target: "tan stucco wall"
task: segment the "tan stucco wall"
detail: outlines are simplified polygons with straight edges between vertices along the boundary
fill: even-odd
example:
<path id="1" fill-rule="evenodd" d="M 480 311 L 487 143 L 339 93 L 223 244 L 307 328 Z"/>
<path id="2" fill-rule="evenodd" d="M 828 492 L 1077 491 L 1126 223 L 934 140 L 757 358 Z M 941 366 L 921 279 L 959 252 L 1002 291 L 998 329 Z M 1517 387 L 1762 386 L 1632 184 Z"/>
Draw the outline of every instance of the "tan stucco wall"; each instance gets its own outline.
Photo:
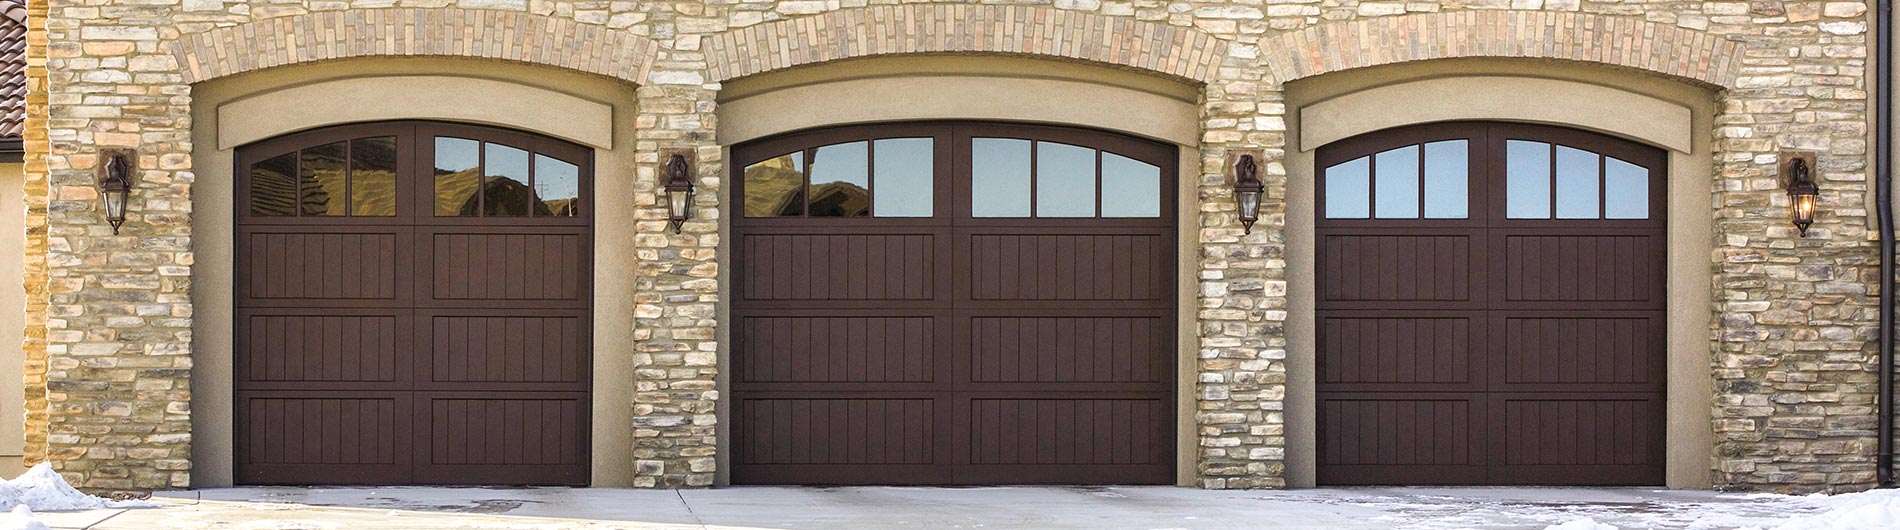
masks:
<path id="1" fill-rule="evenodd" d="M 25 291 L 18 284 L 0 288 L 0 420 L 0 452 L 0 477 L 14 477 L 24 470 L 22 456 L 25 443 L 24 426 L 24 361 Z M 23 189 L 24 182 L 23 165 L 18 163 L 0 163 L 0 251 L 0 278 L 22 278 L 24 274 L 23 249 L 25 242 L 25 207 Z"/>
<path id="2" fill-rule="evenodd" d="M 403 118 L 447 118 L 441 114 L 410 115 L 406 102 L 503 86 L 483 99 L 484 117 L 468 121 L 512 127 L 576 140 L 596 147 L 595 200 L 602 205 L 628 204 L 633 201 L 636 163 L 632 141 L 613 142 L 616 137 L 631 138 L 636 116 L 634 88 L 614 81 L 548 68 L 458 59 L 353 59 L 265 70 L 193 85 L 193 166 L 199 169 L 192 190 L 196 264 L 192 269 L 195 313 L 192 381 L 193 487 L 222 486 L 232 484 L 232 375 L 233 148 L 217 141 L 228 136 L 245 142 L 324 125 Z M 626 345 L 633 343 L 633 260 L 633 231 L 616 228 L 634 225 L 633 209 L 605 207 L 596 210 L 594 284 L 592 485 L 623 486 L 633 483 L 632 445 L 633 355 Z M 590 102 L 605 112 L 606 131 L 585 127 L 592 117 L 572 117 L 574 123 L 556 126 L 548 122 L 566 117 L 548 112 L 547 101 L 568 105 Z M 305 106 L 298 119 L 285 120 L 268 113 L 218 111 L 229 104 L 252 109 L 289 109 Z M 326 94 L 294 89 L 315 83 L 334 91 Z M 334 100 L 341 96 L 371 93 L 379 96 Z"/>
<path id="3" fill-rule="evenodd" d="M 944 56 L 867 59 L 825 64 L 739 79 L 725 84 L 719 94 L 720 141 L 728 161 L 732 144 L 806 129 L 861 123 L 928 120 L 978 120 L 1038 123 L 1099 128 L 1176 144 L 1178 156 L 1177 317 L 1177 485 L 1197 485 L 1195 362 L 1200 347 L 1195 307 L 1199 252 L 1198 244 L 1200 201 L 1195 176 L 1200 168 L 1198 88 L 1186 83 L 1128 71 L 1053 61 L 1003 57 L 966 57 Z M 729 485 L 730 431 L 720 431 L 716 484 Z M 730 366 L 730 327 L 722 327 L 718 334 L 720 366 Z M 722 197 L 720 234 L 731 233 L 727 206 L 738 202 Z M 718 261 L 729 264 L 730 240 L 721 238 Z M 722 395 L 729 389 L 729 373 L 722 371 L 717 382 Z M 730 400 L 720 400 L 717 414 L 729 418 Z M 720 304 L 720 322 L 730 322 L 730 305 Z M 720 291 L 729 292 L 731 275 L 721 275 Z"/>
<path id="4" fill-rule="evenodd" d="M 611 106 L 585 98 L 508 81 L 464 76 L 397 75 L 380 77 L 367 76 L 326 80 L 280 89 L 265 97 L 245 97 L 218 105 L 218 149 L 227 150 L 289 132 L 338 123 L 337 108 L 349 108 L 351 121 L 423 119 L 506 126 L 529 130 L 598 148 L 610 148 L 613 143 Z M 523 112 L 519 105 L 493 104 L 508 101 L 532 101 L 536 112 Z M 269 120 L 243 119 L 256 116 L 270 116 Z"/>
<path id="5" fill-rule="evenodd" d="M 1435 61 L 1348 71 L 1302 80 L 1288 85 L 1289 130 L 1301 132 L 1287 154 L 1288 190 L 1287 213 L 1289 289 L 1288 345 L 1288 483 L 1294 486 L 1314 486 L 1317 457 L 1315 380 L 1314 150 L 1326 142 L 1389 127 L 1449 120 L 1522 121 L 1584 127 L 1669 149 L 1667 433 L 1667 486 L 1674 488 L 1709 488 L 1711 481 L 1711 414 L 1713 385 L 1709 356 L 1713 226 L 1711 133 L 1716 101 L 1711 91 L 1652 76 L 1600 67 L 1489 59 Z M 1314 116 L 1324 116 L 1334 123 L 1311 123 Z M 1339 100 L 1355 101 L 1353 105 L 1328 105 Z M 1654 113 L 1636 113 L 1629 109 L 1653 109 Z"/>

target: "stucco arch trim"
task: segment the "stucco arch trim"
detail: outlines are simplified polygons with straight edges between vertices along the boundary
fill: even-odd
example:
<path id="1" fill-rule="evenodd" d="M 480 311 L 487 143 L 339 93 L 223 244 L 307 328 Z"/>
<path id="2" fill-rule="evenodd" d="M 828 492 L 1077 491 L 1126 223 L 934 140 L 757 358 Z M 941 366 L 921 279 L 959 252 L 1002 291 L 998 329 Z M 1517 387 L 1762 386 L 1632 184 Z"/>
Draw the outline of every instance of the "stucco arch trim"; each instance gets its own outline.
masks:
<path id="1" fill-rule="evenodd" d="M 172 50 L 189 84 L 271 67 L 355 57 L 386 56 L 427 56 L 484 58 L 566 68 L 644 85 L 657 47 L 648 39 L 599 25 L 521 12 L 448 8 L 395 8 L 321 12 L 265 19 L 180 37 Z"/>
<path id="2" fill-rule="evenodd" d="M 293 132 L 352 122 L 427 119 L 484 124 L 525 129 L 603 149 L 613 149 L 612 107 L 607 104 L 553 90 L 501 80 L 456 76 L 374 76 L 334 79 L 284 89 L 268 96 L 238 99 L 219 105 L 218 147 L 223 150 Z M 240 119 L 251 116 L 270 116 L 269 120 Z M 377 105 L 362 105 L 363 101 L 377 101 Z M 335 109 L 352 109 L 342 113 Z"/>
<path id="3" fill-rule="evenodd" d="M 972 52 L 1059 57 L 1144 70 L 1201 82 L 1212 81 L 1229 43 L 1197 30 L 1062 9 L 1029 6 L 961 5 L 936 4 L 855 8 L 760 24 L 706 37 L 705 45 L 714 82 L 809 64 L 876 55 Z"/>
<path id="4" fill-rule="evenodd" d="M 1620 66 L 1672 76 L 1722 88 L 1733 88 L 1742 60 L 1742 44 L 1704 32 L 1627 17 L 1541 11 L 1470 11 L 1381 17 L 1318 25 L 1264 38 L 1260 46 L 1274 78 L 1281 82 L 1349 69 L 1413 61 L 1466 57 L 1521 57 L 1579 61 Z"/>
<path id="5" fill-rule="evenodd" d="M 1366 133 L 1418 123 L 1473 120 L 1532 122 L 1582 128 L 1637 140 L 1684 153 L 1692 152 L 1691 110 L 1684 105 L 1620 89 L 1565 80 L 1504 76 L 1458 76 L 1397 83 L 1368 89 L 1313 103 L 1300 109 L 1299 149 L 1307 152 L 1332 142 Z M 1525 101 L 1508 95 L 1536 94 L 1536 101 L 1501 105 L 1498 101 Z M 1409 112 L 1366 112 L 1362 109 L 1392 109 L 1407 108 Z M 1502 99 L 1464 97 L 1472 93 L 1495 94 Z M 1623 109 L 1620 113 L 1599 112 L 1605 107 Z M 1642 116 L 1646 119 L 1630 120 L 1626 116 Z"/>

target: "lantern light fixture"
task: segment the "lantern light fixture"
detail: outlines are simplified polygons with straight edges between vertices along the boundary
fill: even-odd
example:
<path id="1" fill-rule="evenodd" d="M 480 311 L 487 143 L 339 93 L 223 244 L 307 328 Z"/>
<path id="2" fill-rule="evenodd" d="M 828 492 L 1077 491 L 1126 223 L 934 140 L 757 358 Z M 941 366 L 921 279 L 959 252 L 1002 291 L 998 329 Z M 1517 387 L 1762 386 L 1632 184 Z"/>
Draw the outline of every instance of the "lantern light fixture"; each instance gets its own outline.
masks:
<path id="1" fill-rule="evenodd" d="M 131 174 L 133 170 L 132 163 L 124 152 L 107 153 L 102 175 L 98 181 L 98 185 L 104 205 L 105 216 L 115 235 L 119 234 L 120 229 L 127 218 L 127 206 L 132 186 Z"/>
<path id="2" fill-rule="evenodd" d="M 1818 185 L 1812 177 L 1812 160 L 1810 156 L 1793 156 L 1786 165 L 1786 189 L 1789 196 L 1792 221 L 1799 231 L 1801 237 L 1806 237 L 1814 219 L 1819 192 Z"/>
<path id="3" fill-rule="evenodd" d="M 1252 226 L 1258 221 L 1262 195 L 1264 191 L 1264 182 L 1258 177 L 1258 164 L 1253 154 L 1241 154 L 1233 167 L 1234 177 L 1233 185 L 1238 207 L 1237 214 L 1246 234 L 1250 234 Z"/>
<path id="4" fill-rule="evenodd" d="M 677 235 L 681 232 L 684 222 L 690 219 L 693 189 L 693 183 L 690 176 L 691 166 L 685 155 L 677 152 L 669 156 L 663 168 L 667 178 L 663 186 L 668 200 L 669 226 Z"/>

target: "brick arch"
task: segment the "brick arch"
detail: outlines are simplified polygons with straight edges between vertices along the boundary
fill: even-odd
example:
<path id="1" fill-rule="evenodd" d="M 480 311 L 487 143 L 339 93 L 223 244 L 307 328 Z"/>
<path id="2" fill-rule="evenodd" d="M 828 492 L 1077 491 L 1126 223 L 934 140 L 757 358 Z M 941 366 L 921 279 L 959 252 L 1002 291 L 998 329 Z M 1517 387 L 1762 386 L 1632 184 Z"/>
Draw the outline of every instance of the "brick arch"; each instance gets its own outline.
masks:
<path id="1" fill-rule="evenodd" d="M 1742 55 L 1740 43 L 1699 31 L 1627 17 L 1541 11 L 1470 11 L 1371 18 L 1319 25 L 1263 38 L 1261 50 L 1275 79 L 1281 82 L 1342 70 L 1402 62 L 1461 57 L 1521 57 L 1580 61 L 1620 66 L 1669 75 L 1723 88 L 1731 88 L 1739 72 Z"/>
<path id="2" fill-rule="evenodd" d="M 1057 57 L 1143 70 L 1200 82 L 1211 82 L 1229 43 L 1193 29 L 1138 21 L 1128 18 L 1034 6 L 958 5 L 927 4 L 855 8 L 755 25 L 706 37 L 705 46 L 714 82 L 798 66 L 843 59 L 884 55 L 971 52 Z"/>
<path id="3" fill-rule="evenodd" d="M 382 56 L 423 56 L 485 58 L 559 67 L 644 84 L 657 47 L 648 39 L 602 26 L 520 12 L 449 8 L 396 8 L 320 12 L 259 20 L 181 37 L 173 47 L 188 84 L 276 66 L 346 58 Z"/>

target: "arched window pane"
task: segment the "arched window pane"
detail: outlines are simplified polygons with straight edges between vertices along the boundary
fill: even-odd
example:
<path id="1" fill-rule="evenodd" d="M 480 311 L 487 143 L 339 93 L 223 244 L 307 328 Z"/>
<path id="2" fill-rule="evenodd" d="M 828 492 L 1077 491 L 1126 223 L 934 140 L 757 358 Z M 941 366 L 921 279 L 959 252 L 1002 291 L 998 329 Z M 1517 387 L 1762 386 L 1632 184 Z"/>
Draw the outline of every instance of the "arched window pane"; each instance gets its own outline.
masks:
<path id="1" fill-rule="evenodd" d="M 435 216 L 475 216 L 479 214 L 479 203 L 475 193 L 479 183 L 480 155 L 480 142 L 466 139 L 439 137 L 435 139 L 434 171 L 435 175 Z"/>
<path id="2" fill-rule="evenodd" d="M 1424 145 L 1424 217 L 1435 219 L 1463 219 L 1469 217 L 1469 144 L 1467 140 L 1453 140 L 1428 143 Z"/>
<path id="3" fill-rule="evenodd" d="M 1026 140 L 987 138 L 972 139 L 972 217 L 1030 217 L 1030 188 L 1031 142 Z"/>
<path id="4" fill-rule="evenodd" d="M 529 153 L 524 150 L 499 144 L 487 143 L 484 152 L 483 208 L 485 216 L 525 216 L 529 214 L 533 193 L 529 186 Z"/>
<path id="5" fill-rule="evenodd" d="M 1550 219 L 1551 144 L 1517 140 L 1508 140 L 1506 152 L 1506 181 L 1507 217 L 1517 219 Z"/>
<path id="6" fill-rule="evenodd" d="M 1595 153 L 1560 145 L 1556 147 L 1556 217 L 1566 219 L 1599 219 L 1599 156 Z"/>
<path id="7" fill-rule="evenodd" d="M 1370 209 L 1370 174 L 1370 157 L 1362 157 L 1325 169 L 1325 214 L 1327 218 L 1348 219 L 1363 219 L 1369 217 Z"/>
<path id="8" fill-rule="evenodd" d="M 1376 195 L 1374 202 L 1377 218 L 1415 218 L 1419 217 L 1420 149 L 1417 145 L 1380 152 L 1374 159 Z"/>
<path id="9" fill-rule="evenodd" d="M 535 216 L 575 217 L 579 215 L 579 169 L 576 165 L 537 153 L 534 158 L 535 166 L 534 182 L 536 194 Z"/>
<path id="10" fill-rule="evenodd" d="M 299 200 L 304 216 L 346 216 L 347 177 L 346 142 L 336 142 L 304 149 L 301 155 L 299 188 Z"/>
<path id="11" fill-rule="evenodd" d="M 1611 219 L 1647 219 L 1649 215 L 1649 169 L 1612 157 L 1605 157 L 1605 217 Z"/>
<path id="12" fill-rule="evenodd" d="M 1037 142 L 1036 165 L 1036 216 L 1048 218 L 1055 217 L 1093 217 L 1095 213 L 1095 149 L 1050 142 Z"/>
<path id="13" fill-rule="evenodd" d="M 255 216 L 289 216 L 296 215 L 294 209 L 297 167 L 297 152 L 292 152 L 255 163 L 251 166 L 249 180 L 251 199 L 251 214 Z"/>
<path id="14" fill-rule="evenodd" d="M 815 152 L 811 166 L 810 187 L 808 191 L 809 217 L 851 217 L 868 216 L 870 208 L 869 176 L 867 143 L 861 141 L 820 147 Z"/>
<path id="15" fill-rule="evenodd" d="M 934 215 L 934 140 L 930 138 L 877 139 L 873 147 L 875 213 L 876 217 L 930 217 Z"/>
<path id="16" fill-rule="evenodd" d="M 397 140 L 394 136 L 353 139 L 350 148 L 350 174 L 351 216 L 394 216 L 397 212 Z"/>
<path id="17" fill-rule="evenodd" d="M 805 187 L 803 151 L 784 155 L 747 166 L 744 171 L 745 186 L 744 211 L 746 217 L 803 216 L 805 203 L 804 196 Z"/>
<path id="18" fill-rule="evenodd" d="M 1149 164 L 1108 152 L 1102 152 L 1102 217 L 1131 218 L 1155 218 L 1160 216 L 1160 168 Z"/>

